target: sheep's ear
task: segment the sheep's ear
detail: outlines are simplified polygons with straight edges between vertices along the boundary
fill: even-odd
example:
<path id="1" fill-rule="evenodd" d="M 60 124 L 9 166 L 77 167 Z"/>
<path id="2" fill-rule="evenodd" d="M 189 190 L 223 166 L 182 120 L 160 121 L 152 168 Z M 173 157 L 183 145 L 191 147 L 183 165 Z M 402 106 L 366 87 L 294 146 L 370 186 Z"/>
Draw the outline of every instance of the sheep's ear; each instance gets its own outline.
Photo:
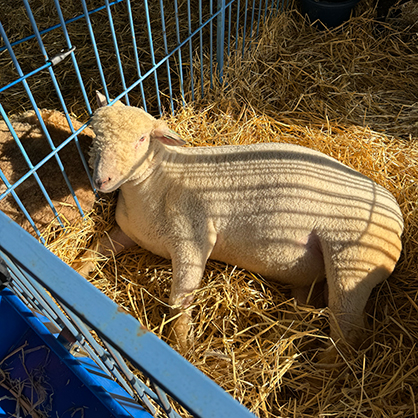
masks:
<path id="1" fill-rule="evenodd" d="M 105 96 L 98 91 L 96 91 L 96 97 L 97 103 L 99 107 L 103 107 L 107 105 L 107 101 Z"/>
<path id="2" fill-rule="evenodd" d="M 108 104 L 105 96 L 98 91 L 96 91 L 96 98 L 99 108 L 107 106 L 107 104 Z M 118 101 L 114 103 L 113 106 L 124 106 L 124 104 L 120 101 Z M 112 101 L 112 99 L 109 100 Z"/>
<path id="3" fill-rule="evenodd" d="M 159 120 L 155 125 L 155 126 L 151 133 L 151 137 L 158 140 L 164 144 L 172 146 L 182 146 L 188 143 L 180 137 L 177 133 L 169 129 L 165 122 Z"/>

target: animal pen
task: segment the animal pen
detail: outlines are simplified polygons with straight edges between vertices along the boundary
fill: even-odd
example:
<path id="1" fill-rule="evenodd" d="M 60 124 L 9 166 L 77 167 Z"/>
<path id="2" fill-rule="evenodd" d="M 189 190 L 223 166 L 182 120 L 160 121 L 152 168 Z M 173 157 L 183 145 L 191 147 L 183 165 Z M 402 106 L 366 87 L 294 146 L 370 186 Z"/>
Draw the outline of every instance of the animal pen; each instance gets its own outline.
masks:
<path id="1" fill-rule="evenodd" d="M 4 285 L 0 297 L 0 416 L 154 416 L 239 417 L 252 416 L 269 417 L 356 416 L 360 417 L 417 416 L 418 383 L 417 324 L 418 198 L 418 49 L 417 34 L 418 8 L 416 2 L 399 2 L 382 18 L 377 19 L 375 1 L 361 0 L 351 19 L 335 29 L 321 28 L 298 13 L 298 5 L 280 1 L 172 1 L 100 0 L 82 1 L 21 0 L 0 3 L 0 110 L 3 120 L 0 124 L 0 276 Z M 337 364 L 321 364 L 318 355 L 332 343 L 327 335 L 329 310 L 294 305 L 285 286 L 268 283 L 256 274 L 212 261 L 208 263 L 202 288 L 196 293 L 193 348 L 182 357 L 170 348 L 168 296 L 171 276 L 171 263 L 141 249 L 128 250 L 114 258 L 98 260 L 98 271 L 87 281 L 69 268 L 94 238 L 108 233 L 113 223 L 116 196 L 99 196 L 92 185 L 87 156 L 93 135 L 88 121 L 95 109 L 95 90 L 102 92 L 110 105 L 119 100 L 161 117 L 193 147 L 279 141 L 305 145 L 330 155 L 383 185 L 398 199 L 405 221 L 402 256 L 392 277 L 374 290 L 366 310 L 369 326 L 364 343 L 357 352 L 341 353 Z"/>

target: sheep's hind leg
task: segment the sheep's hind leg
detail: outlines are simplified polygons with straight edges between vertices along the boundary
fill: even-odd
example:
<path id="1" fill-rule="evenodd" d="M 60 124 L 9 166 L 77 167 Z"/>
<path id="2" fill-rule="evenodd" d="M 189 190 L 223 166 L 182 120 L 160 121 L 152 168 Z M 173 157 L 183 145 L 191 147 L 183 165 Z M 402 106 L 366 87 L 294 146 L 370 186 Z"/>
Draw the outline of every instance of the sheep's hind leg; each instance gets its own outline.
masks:
<path id="1" fill-rule="evenodd" d="M 353 264 L 335 271 L 330 275 L 328 280 L 329 306 L 331 313 L 330 323 L 331 329 L 331 338 L 335 341 L 341 340 L 353 348 L 357 349 L 363 339 L 365 330 L 364 311 L 367 302 L 374 287 L 379 283 L 386 279 L 390 274 L 387 268 L 380 266 L 376 266 L 365 275 L 362 268 Z"/>
<path id="2" fill-rule="evenodd" d="M 93 244 L 83 255 L 81 259 L 72 264 L 72 268 L 79 272 L 83 277 L 87 277 L 95 268 L 95 260 L 99 254 L 106 257 L 117 254 L 123 250 L 136 245 L 136 243 L 129 238 L 120 228 L 119 226 L 115 226 L 108 235 L 105 235 L 102 239 L 95 242 Z"/>

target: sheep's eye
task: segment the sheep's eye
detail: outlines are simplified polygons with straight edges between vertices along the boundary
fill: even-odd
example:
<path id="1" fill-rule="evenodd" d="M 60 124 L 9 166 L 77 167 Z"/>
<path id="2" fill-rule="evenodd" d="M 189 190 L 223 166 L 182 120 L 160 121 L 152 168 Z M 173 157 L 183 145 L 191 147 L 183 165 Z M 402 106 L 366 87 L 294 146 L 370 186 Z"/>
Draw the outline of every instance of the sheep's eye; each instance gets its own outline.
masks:
<path id="1" fill-rule="evenodd" d="M 145 137 L 146 138 L 144 134 L 143 137 L 142 135 L 138 141 L 137 141 L 135 145 L 135 149 L 137 149 L 140 144 L 145 141 Z"/>

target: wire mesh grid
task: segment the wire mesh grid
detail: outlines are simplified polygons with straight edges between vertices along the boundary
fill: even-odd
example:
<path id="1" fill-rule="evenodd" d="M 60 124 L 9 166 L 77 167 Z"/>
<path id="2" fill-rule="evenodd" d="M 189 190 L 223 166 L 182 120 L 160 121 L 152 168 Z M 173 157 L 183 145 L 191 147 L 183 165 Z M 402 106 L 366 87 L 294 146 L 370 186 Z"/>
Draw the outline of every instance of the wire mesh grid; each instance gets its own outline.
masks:
<path id="1" fill-rule="evenodd" d="M 22 199 L 19 187 L 30 178 L 35 181 L 57 222 L 65 228 L 53 199 L 37 172 L 50 160 L 56 160 L 57 170 L 82 217 L 84 212 L 59 154 L 69 143 L 74 143 L 85 173 L 93 189 L 89 169 L 77 136 L 83 132 L 93 111 L 95 91 L 101 90 L 110 104 L 122 98 L 126 104 L 141 105 L 146 111 L 162 114 L 165 110 L 174 113 L 176 106 L 185 103 L 186 97 L 192 101 L 198 93 L 203 96 L 207 87 L 213 86 L 214 80 L 222 82 L 224 57 L 238 52 L 237 39 L 241 39 L 242 49 L 249 48 L 258 34 L 260 23 L 271 13 L 277 13 L 285 3 L 253 0 L 252 6 L 239 0 L 208 2 L 197 1 L 156 3 L 136 2 L 129 0 L 104 1 L 102 5 L 89 6 L 85 0 L 81 1 L 81 10 L 66 5 L 65 10 L 57 0 L 47 8 L 48 1 L 40 1 L 45 7 L 32 8 L 28 0 L 22 0 L 22 6 L 14 12 L 13 6 L 4 6 L 0 30 L 3 45 L 0 45 L 0 61 L 5 69 L 2 74 L 0 112 L 27 165 L 27 172 L 12 182 L 1 169 L 0 201 L 9 196 L 25 215 L 39 239 L 43 241 L 42 235 Z M 48 145 L 48 154 L 39 159 L 29 156 L 8 115 L 32 108 Z M 61 109 L 70 130 L 68 137 L 60 144 L 52 137 L 41 115 L 41 108 Z M 76 130 L 70 114 L 86 122 Z M 29 35 L 18 38 L 32 28 Z M 54 25 L 42 28 L 56 20 Z"/>

